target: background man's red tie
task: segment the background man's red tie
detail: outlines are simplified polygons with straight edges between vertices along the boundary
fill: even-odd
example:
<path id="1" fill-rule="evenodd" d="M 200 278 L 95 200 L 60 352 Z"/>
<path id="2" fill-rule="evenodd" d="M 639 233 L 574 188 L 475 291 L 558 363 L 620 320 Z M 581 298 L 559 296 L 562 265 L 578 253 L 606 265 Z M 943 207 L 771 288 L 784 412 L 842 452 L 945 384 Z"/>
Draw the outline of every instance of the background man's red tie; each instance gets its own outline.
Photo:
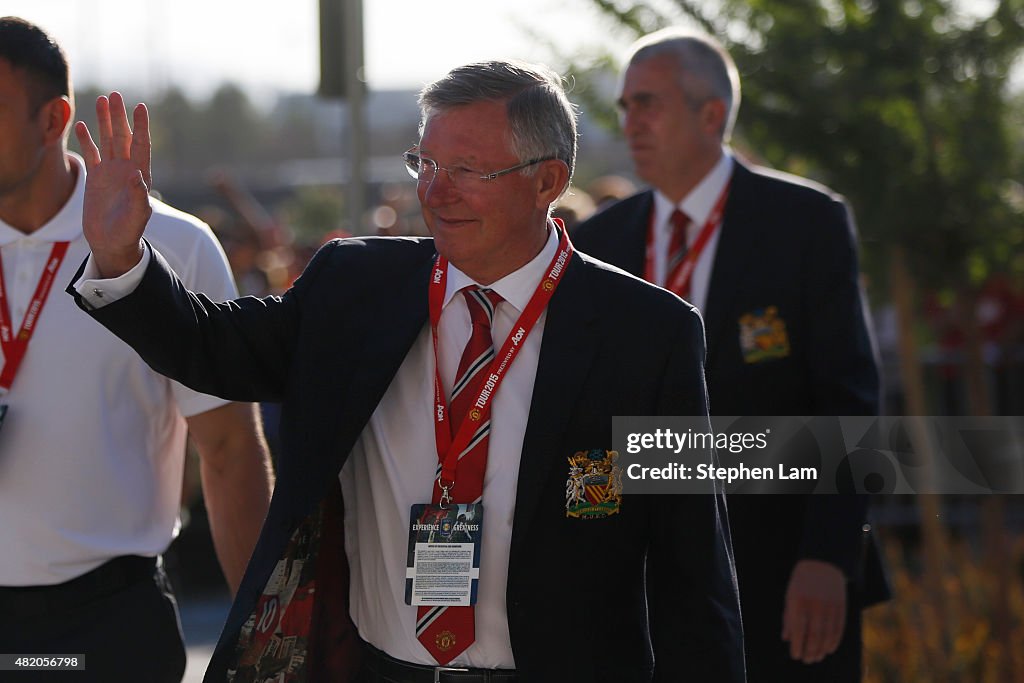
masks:
<path id="1" fill-rule="evenodd" d="M 673 228 L 670 241 L 666 266 L 666 282 L 670 282 L 683 261 L 687 252 L 687 228 L 691 219 L 683 212 L 677 208 L 673 212 L 669 218 Z"/>

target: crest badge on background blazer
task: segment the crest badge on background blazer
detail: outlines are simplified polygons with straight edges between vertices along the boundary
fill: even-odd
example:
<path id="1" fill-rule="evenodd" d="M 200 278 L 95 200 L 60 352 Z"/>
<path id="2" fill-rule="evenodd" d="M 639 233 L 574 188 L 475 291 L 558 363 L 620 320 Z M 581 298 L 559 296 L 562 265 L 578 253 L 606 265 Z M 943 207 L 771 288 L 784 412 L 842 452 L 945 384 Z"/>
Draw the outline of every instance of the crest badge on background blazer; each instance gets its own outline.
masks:
<path id="1" fill-rule="evenodd" d="M 738 320 L 739 328 L 740 345 L 745 363 L 756 363 L 768 360 L 784 358 L 790 355 L 790 345 L 785 322 L 780 316 L 777 306 L 769 306 L 743 314 Z"/>
<path id="2" fill-rule="evenodd" d="M 618 452 L 613 450 L 592 449 L 585 451 L 580 451 L 569 457 L 569 474 L 566 484 L 566 517 L 584 519 L 597 519 L 606 517 L 620 512 L 622 487 L 621 470 L 617 464 Z"/>

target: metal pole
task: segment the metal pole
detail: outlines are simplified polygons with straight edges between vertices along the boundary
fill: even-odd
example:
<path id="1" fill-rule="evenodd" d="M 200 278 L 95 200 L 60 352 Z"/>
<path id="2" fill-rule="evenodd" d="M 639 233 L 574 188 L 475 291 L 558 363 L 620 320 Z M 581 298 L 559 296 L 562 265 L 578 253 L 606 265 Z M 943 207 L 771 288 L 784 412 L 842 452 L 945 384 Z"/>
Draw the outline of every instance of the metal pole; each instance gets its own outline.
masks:
<path id="1" fill-rule="evenodd" d="M 367 146 L 368 135 L 365 112 L 366 87 L 363 50 L 363 23 L 362 0 L 342 0 L 345 64 L 344 82 L 348 110 L 349 136 L 349 157 L 347 197 L 350 230 L 355 236 L 363 233 L 363 216 L 366 210 L 366 193 Z"/>

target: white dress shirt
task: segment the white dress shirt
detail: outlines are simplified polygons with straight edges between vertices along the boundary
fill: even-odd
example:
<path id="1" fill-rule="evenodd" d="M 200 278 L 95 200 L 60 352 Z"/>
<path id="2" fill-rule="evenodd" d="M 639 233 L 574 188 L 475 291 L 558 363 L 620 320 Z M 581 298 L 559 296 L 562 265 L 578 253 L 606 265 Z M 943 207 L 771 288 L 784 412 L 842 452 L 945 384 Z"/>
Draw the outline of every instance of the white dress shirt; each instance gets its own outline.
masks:
<path id="1" fill-rule="evenodd" d="M 673 228 L 669 217 L 677 207 L 691 219 L 687 231 L 687 247 L 691 248 L 707 221 L 724 188 L 731 178 L 733 167 L 733 158 L 728 149 L 723 147 L 723 155 L 712 169 L 679 204 L 675 204 L 659 191 L 655 189 L 654 196 L 654 283 L 662 287 L 666 285 L 668 252 Z M 717 229 L 713 234 L 701 252 L 691 276 L 690 291 L 686 299 L 703 313 L 706 305 L 708 289 L 721 230 Z"/>
<path id="2" fill-rule="evenodd" d="M 437 458 L 432 415 L 434 358 L 429 324 L 422 330 L 354 448 L 340 476 L 345 504 L 346 551 L 351 565 L 351 614 L 363 640 L 401 660 L 429 665 L 436 663 L 415 637 L 416 607 L 405 604 L 405 580 L 411 505 L 431 502 Z M 519 467 L 546 317 L 542 314 L 492 399 L 491 430 L 482 501 L 484 512 L 479 591 L 475 615 L 476 641 L 449 665 L 514 669 L 506 610 L 505 593 Z M 449 263 L 444 305 L 439 325 L 438 353 L 443 389 L 449 397 L 461 355 L 471 333 L 470 316 L 460 289 L 477 283 Z M 557 249 L 557 235 L 552 229 L 543 250 L 529 263 L 489 286 L 504 298 L 496 310 L 491 332 L 496 350 L 502 344 L 547 271 Z"/>

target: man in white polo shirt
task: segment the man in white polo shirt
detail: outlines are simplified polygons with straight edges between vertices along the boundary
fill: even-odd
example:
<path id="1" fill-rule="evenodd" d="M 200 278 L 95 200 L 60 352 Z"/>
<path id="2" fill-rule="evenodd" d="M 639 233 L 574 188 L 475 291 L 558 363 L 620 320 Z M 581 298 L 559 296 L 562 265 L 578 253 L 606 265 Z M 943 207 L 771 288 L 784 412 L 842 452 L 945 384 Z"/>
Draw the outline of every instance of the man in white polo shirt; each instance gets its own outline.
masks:
<path id="1" fill-rule="evenodd" d="M 153 372 L 127 345 L 81 314 L 61 290 L 89 251 L 81 230 L 86 166 L 65 149 L 73 105 L 67 63 L 59 47 L 40 28 L 14 17 L 0 18 L 0 343 L 0 549 L 0 654 L 84 655 L 85 671 L 75 681 L 181 680 L 185 659 L 175 603 L 158 558 L 177 533 L 186 436 L 190 432 L 200 455 L 205 495 L 218 556 L 232 591 L 236 591 L 267 509 L 271 479 L 267 454 L 253 407 L 193 392 Z M 192 286 L 224 299 L 237 295 L 223 254 L 207 225 L 154 199 L 151 237 Z"/>

